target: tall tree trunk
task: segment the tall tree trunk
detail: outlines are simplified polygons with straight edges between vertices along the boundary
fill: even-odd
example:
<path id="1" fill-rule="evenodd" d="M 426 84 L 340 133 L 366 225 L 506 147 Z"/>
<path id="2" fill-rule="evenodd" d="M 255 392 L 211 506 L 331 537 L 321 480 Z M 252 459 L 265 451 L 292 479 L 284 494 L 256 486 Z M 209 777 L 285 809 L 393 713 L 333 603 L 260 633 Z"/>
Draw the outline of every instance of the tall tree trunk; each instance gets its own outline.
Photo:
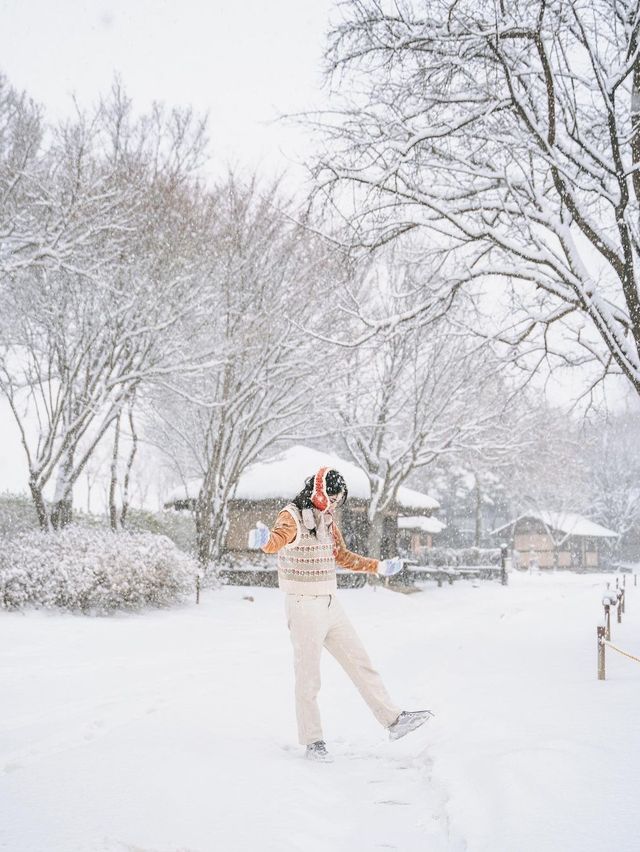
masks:
<path id="1" fill-rule="evenodd" d="M 475 485 L 474 489 L 475 495 L 475 546 L 480 547 L 482 539 L 482 490 L 480 480 L 477 474 L 475 474 Z"/>
<path id="2" fill-rule="evenodd" d="M 121 525 L 124 529 L 129 506 L 129 492 L 130 476 L 137 449 L 138 438 L 133 417 L 133 400 L 129 406 L 128 416 L 131 433 L 132 445 L 130 453 L 127 462 L 123 485 L 123 500 L 120 521 Z"/>
<path id="3" fill-rule="evenodd" d="M 384 512 L 380 507 L 384 489 L 384 481 L 380 478 L 375 478 L 370 476 L 369 479 L 371 497 L 367 510 L 367 519 L 369 524 L 367 536 L 367 556 L 377 559 L 381 559 L 381 551 L 384 532 Z"/>
<path id="4" fill-rule="evenodd" d="M 212 561 L 217 561 L 225 551 L 226 539 L 229 524 L 228 517 L 227 500 L 219 501 L 221 508 L 213 514 L 212 521 L 212 529 L 210 559 Z"/>
<path id="5" fill-rule="evenodd" d="M 110 472 L 109 503 L 109 513 L 111 530 L 116 531 L 118 526 L 116 499 L 117 481 L 117 467 L 119 452 L 120 426 L 121 420 L 121 416 L 119 413 L 115 423 L 115 431 Z"/>
<path id="6" fill-rule="evenodd" d="M 632 179 L 636 201 L 640 203 L 640 174 L 637 167 L 640 163 L 640 57 L 635 60 L 631 84 L 631 100 L 630 105 L 632 134 L 631 132 L 631 145 L 632 163 L 635 168 L 633 172 Z M 632 49 L 636 49 L 637 41 L 637 37 L 633 39 Z"/>
<path id="7" fill-rule="evenodd" d="M 384 514 L 381 512 L 377 512 L 373 519 L 369 523 L 369 528 L 367 540 L 367 556 L 377 559 L 381 559 L 381 549 L 384 531 Z"/>
<path id="8" fill-rule="evenodd" d="M 196 501 L 195 517 L 196 531 L 196 547 L 198 560 L 205 570 L 211 562 L 218 560 L 224 551 L 228 526 L 228 518 L 227 501 L 217 494 L 214 501 L 214 496 L 209 490 L 202 490 Z M 219 507 L 216 511 L 215 505 Z"/>
<path id="9" fill-rule="evenodd" d="M 40 528 L 43 531 L 49 531 L 49 519 L 45 502 L 43 497 L 42 490 L 38 483 L 33 479 L 29 481 L 29 486 L 33 501 L 36 511 Z"/>
<path id="10" fill-rule="evenodd" d="M 211 495 L 206 491 L 201 490 L 197 498 L 195 510 L 196 542 L 197 559 L 203 569 L 207 568 L 210 562 L 212 546 L 212 519 L 213 513 Z"/>
<path id="11" fill-rule="evenodd" d="M 54 529 L 61 529 L 71 523 L 73 511 L 73 503 L 72 488 L 69 487 L 73 470 L 74 456 L 74 447 L 70 446 L 65 453 L 61 460 L 57 475 L 55 495 L 51 512 L 51 523 Z"/>

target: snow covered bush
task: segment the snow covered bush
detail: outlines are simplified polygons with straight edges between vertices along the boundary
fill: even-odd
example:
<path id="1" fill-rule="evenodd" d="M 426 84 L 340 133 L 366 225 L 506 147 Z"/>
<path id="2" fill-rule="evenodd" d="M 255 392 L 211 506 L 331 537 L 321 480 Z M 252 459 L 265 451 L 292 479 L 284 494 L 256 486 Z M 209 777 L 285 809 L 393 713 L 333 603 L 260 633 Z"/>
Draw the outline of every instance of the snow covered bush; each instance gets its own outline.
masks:
<path id="1" fill-rule="evenodd" d="M 168 537 L 182 551 L 195 554 L 196 545 L 195 534 L 195 523 L 192 513 L 173 509 L 167 509 L 156 512 L 130 508 L 127 517 L 126 528 L 133 532 L 147 532 Z"/>
<path id="2" fill-rule="evenodd" d="M 32 532 L 22 533 L 6 540 L 0 554 L 0 608 L 17 609 L 27 606 L 75 610 L 102 614 L 120 609 L 133 610 L 148 606 L 165 606 L 193 591 L 198 568 L 196 561 L 182 552 L 166 537 L 145 533 L 130 533 L 70 526 L 59 532 Z"/>

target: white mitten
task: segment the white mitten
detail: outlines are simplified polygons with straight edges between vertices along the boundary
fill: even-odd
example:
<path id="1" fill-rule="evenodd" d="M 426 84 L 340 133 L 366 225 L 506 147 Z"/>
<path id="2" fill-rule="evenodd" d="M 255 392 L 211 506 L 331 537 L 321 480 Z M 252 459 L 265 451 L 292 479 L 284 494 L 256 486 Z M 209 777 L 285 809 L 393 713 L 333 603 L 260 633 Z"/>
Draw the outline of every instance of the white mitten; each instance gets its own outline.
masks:
<path id="1" fill-rule="evenodd" d="M 404 564 L 402 559 L 396 557 L 391 559 L 380 561 L 378 565 L 378 574 L 387 577 L 392 576 L 398 573 L 402 570 Z"/>
<path id="2" fill-rule="evenodd" d="M 269 528 L 261 522 L 257 522 L 256 528 L 250 530 L 248 538 L 248 549 L 260 549 L 266 544 L 269 538 L 270 534 Z"/>

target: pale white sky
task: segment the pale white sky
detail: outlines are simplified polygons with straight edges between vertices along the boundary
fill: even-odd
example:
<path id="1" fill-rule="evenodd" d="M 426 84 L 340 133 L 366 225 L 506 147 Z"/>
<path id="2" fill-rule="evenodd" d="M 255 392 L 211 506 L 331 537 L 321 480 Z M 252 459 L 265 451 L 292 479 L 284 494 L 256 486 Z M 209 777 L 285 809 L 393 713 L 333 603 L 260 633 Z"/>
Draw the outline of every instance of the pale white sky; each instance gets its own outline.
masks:
<path id="1" fill-rule="evenodd" d="M 330 15 L 336 17 L 336 0 L 158 0 L 0 0 L 0 69 L 16 88 L 25 89 L 52 117 L 68 115 L 73 109 L 72 95 L 76 95 L 81 105 L 88 105 L 109 89 L 116 73 L 141 111 L 156 99 L 171 105 L 192 105 L 197 111 L 209 114 L 210 172 L 223 171 L 228 163 L 268 173 L 289 169 L 294 184 L 303 180 L 304 171 L 296 166 L 310 151 L 309 135 L 302 129 L 276 120 L 279 115 L 312 108 L 323 103 L 321 61 Z M 24 456 L 6 402 L 0 399 L 0 490 L 24 491 L 26 487 Z M 563 376 L 548 392 L 559 401 L 576 393 L 572 383 L 579 377 L 574 374 Z M 628 391 L 624 382 L 611 388 L 624 398 Z"/>
<path id="2" fill-rule="evenodd" d="M 301 129 L 275 120 L 279 115 L 311 108 L 323 100 L 321 62 L 330 11 L 336 7 L 332 0 L 98 0 L 0 0 L 0 69 L 15 87 L 26 90 L 53 118 L 71 114 L 74 94 L 85 107 L 109 90 L 115 74 L 119 75 L 130 97 L 142 111 L 155 99 L 171 105 L 191 105 L 199 112 L 208 113 L 212 174 L 224 169 L 228 163 L 269 173 L 290 169 L 293 180 L 302 180 L 303 171 L 295 165 L 310 151 L 308 135 Z M 27 487 L 24 454 L 7 403 L 0 399 L 0 490 L 25 491 Z M 84 497 L 78 494 L 78 504 L 83 505 Z"/>
<path id="3" fill-rule="evenodd" d="M 15 86 L 25 90 L 55 116 L 70 112 L 74 93 L 84 106 L 94 101 L 99 93 L 108 91 L 115 74 L 119 74 L 131 98 L 143 110 L 155 99 L 171 105 L 192 105 L 197 111 L 209 113 L 213 170 L 229 161 L 276 170 L 303 156 L 309 145 L 305 132 L 273 121 L 279 115 L 310 108 L 321 99 L 321 59 L 331 10 L 336 8 L 333 0 L 144 0 L 0 0 L 0 68 Z"/>

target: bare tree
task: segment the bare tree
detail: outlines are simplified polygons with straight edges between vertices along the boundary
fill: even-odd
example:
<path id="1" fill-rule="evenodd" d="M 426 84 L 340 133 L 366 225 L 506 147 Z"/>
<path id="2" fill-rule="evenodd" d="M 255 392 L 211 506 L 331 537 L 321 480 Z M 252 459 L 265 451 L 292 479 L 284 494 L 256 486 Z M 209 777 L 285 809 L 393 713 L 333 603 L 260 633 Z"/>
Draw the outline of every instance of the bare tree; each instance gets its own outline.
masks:
<path id="1" fill-rule="evenodd" d="M 170 146 L 167 136 L 178 142 L 177 129 L 169 116 L 163 115 L 163 121 L 132 120 L 130 103 L 116 85 L 111 97 L 91 112 L 78 112 L 73 120 L 51 126 L 44 122 L 42 111 L 23 93 L 17 93 L 0 74 L 0 284 L 7 282 L 10 276 L 45 270 L 90 276 L 126 249 L 135 228 L 134 221 L 141 196 L 145 194 L 153 168 L 174 171 L 175 166 L 167 152 L 161 160 L 150 141 L 151 133 L 161 134 L 165 148 Z M 120 137 L 129 136 L 127 149 L 111 132 L 114 121 L 120 125 Z"/>
<path id="2" fill-rule="evenodd" d="M 54 135 L 53 152 L 61 166 L 44 189 L 52 196 L 72 199 L 74 228 L 63 263 L 13 267 L 1 291 L 0 385 L 18 425 L 29 468 L 29 484 L 42 529 L 66 524 L 70 518 L 73 487 L 96 447 L 143 382 L 179 371 L 201 370 L 203 353 L 187 363 L 183 355 L 183 329 L 189 320 L 209 309 L 197 262 L 210 211 L 189 173 L 204 142 L 202 126 L 187 114 L 176 112 L 167 115 L 157 107 L 148 119 L 140 119 L 125 132 L 129 107 L 116 91 L 110 112 L 103 103 L 91 120 L 81 116 L 75 125 L 62 127 Z M 55 475 L 56 484 L 51 512 L 47 509 L 43 490 Z M 111 132 L 116 115 L 122 118 L 116 139 Z"/>
<path id="3" fill-rule="evenodd" d="M 473 281 L 509 281 L 518 289 L 520 305 L 502 339 L 526 349 L 542 329 L 543 356 L 562 362 L 593 363 L 597 367 L 596 382 L 609 372 L 619 372 L 640 392 L 640 39 L 640 8 L 636 0 L 539 2 L 488 0 L 347 0 L 342 6 L 342 20 L 331 33 L 326 62 L 337 91 L 335 109 L 318 120 L 335 141 L 317 167 L 318 192 L 348 214 L 350 243 L 375 247 L 408 232 L 426 231 L 430 238 L 425 254 L 441 267 L 441 280 L 457 288 Z M 431 289 L 409 312 L 414 318 L 433 310 L 434 293 Z M 388 325 L 404 319 L 390 316 Z"/>
<path id="4" fill-rule="evenodd" d="M 167 382 L 154 397 L 153 406 L 156 416 L 156 439 L 172 457 L 183 481 L 195 475 L 201 484 L 194 504 L 198 561 L 205 567 L 223 553 L 228 526 L 228 505 L 242 472 L 268 448 L 300 425 L 307 416 L 313 400 L 314 385 L 308 364 L 309 348 L 301 334 L 288 318 L 291 314 L 303 321 L 315 307 L 306 294 L 323 269 L 322 259 L 313 248 L 313 238 L 294 224 L 290 205 L 283 197 L 277 183 L 261 188 L 255 177 L 246 183 L 231 175 L 216 192 L 217 214 L 210 236 L 209 294 L 216 306 L 199 336 L 192 334 L 189 345 L 198 349 L 204 336 L 213 341 L 220 360 L 219 366 L 194 377 Z"/>
<path id="5" fill-rule="evenodd" d="M 44 167 L 40 166 L 39 157 L 44 129 L 40 109 L 23 93 L 16 92 L 4 76 L 0 74 L 0 277 L 25 262 L 24 257 L 35 259 L 33 250 L 37 240 L 45 254 L 48 247 L 42 238 L 37 187 Z"/>
<path id="6" fill-rule="evenodd" d="M 582 424 L 561 408 L 549 406 L 542 398 L 531 412 L 529 446 L 527 452 L 515 455 L 505 469 L 505 489 L 510 497 L 514 517 L 531 513 L 542 523 L 554 548 L 554 566 L 558 566 L 559 553 L 569 536 L 577 514 L 593 517 L 594 484 L 588 445 Z"/>
<path id="7" fill-rule="evenodd" d="M 128 409 L 128 417 L 130 444 L 130 448 L 126 463 L 123 482 L 122 499 L 122 504 L 120 518 L 120 525 L 125 528 L 130 504 L 130 494 L 133 465 L 137 455 L 139 438 L 134 417 L 134 399 L 130 399 Z"/>
<path id="8" fill-rule="evenodd" d="M 447 318 L 433 319 L 428 327 L 401 325 L 396 329 L 379 330 L 371 337 L 367 331 L 356 347 L 347 349 L 348 364 L 334 384 L 335 403 L 340 433 L 353 459 L 368 475 L 371 495 L 368 510 L 369 533 L 368 552 L 380 557 L 385 512 L 397 499 L 398 488 L 420 469 L 452 456 L 475 456 L 479 463 L 497 454 L 500 447 L 505 454 L 511 447 L 510 419 L 506 413 L 507 395 L 499 377 L 502 364 L 485 342 L 471 337 L 455 323 L 453 312 Z M 396 260 L 382 278 L 365 277 L 361 285 L 367 296 L 354 296 L 354 304 L 369 306 L 368 326 L 384 325 L 385 318 L 405 313 L 413 302 L 412 275 L 404 275 Z"/>
<path id="9" fill-rule="evenodd" d="M 619 535 L 612 542 L 612 555 L 617 559 L 623 554 L 633 534 L 640 530 L 640 419 L 637 414 L 619 414 L 600 419 L 587 427 L 586 446 L 584 455 L 592 480 L 592 500 L 589 511 L 593 518 Z"/>
<path id="10" fill-rule="evenodd" d="M 454 536 L 460 531 L 455 529 L 458 522 L 467 530 L 472 526 L 474 543 L 478 547 L 486 538 L 486 533 L 528 511 L 580 512 L 587 509 L 591 498 L 589 464 L 579 422 L 563 409 L 551 407 L 542 394 L 530 387 L 523 390 L 516 384 L 516 391 L 509 394 L 510 377 L 508 372 L 502 386 L 506 403 L 501 409 L 501 427 L 480 453 L 463 451 L 439 464 L 434 472 L 435 492 L 439 499 L 441 495 L 452 522 Z M 472 519 L 472 525 L 464 522 L 464 516 Z M 484 527 L 485 518 L 489 524 L 488 529 Z"/>
<path id="11" fill-rule="evenodd" d="M 133 414 L 135 398 L 133 396 L 128 400 L 127 411 L 127 417 L 129 428 L 129 436 L 130 446 L 126 461 L 121 491 L 121 506 L 120 511 L 118 515 L 117 492 L 118 494 L 119 474 L 120 448 L 122 412 L 117 416 L 114 426 L 114 434 L 110 466 L 110 476 L 108 498 L 108 509 L 110 525 L 115 532 L 119 527 L 125 527 L 130 504 L 130 490 L 132 470 L 138 448 L 138 435 Z"/>

